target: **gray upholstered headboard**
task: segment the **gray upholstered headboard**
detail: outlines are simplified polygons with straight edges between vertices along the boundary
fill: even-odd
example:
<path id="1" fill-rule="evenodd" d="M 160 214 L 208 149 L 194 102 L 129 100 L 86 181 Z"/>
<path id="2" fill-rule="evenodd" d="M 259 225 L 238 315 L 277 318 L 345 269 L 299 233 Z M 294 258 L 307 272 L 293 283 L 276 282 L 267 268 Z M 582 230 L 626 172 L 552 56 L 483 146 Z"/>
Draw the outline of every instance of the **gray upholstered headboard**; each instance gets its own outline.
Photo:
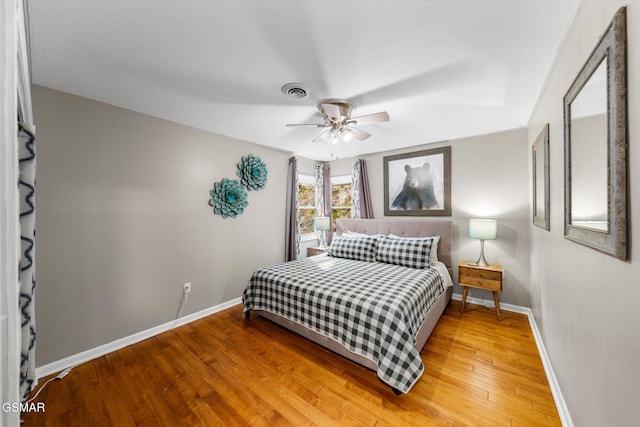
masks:
<path id="1" fill-rule="evenodd" d="M 341 235 L 344 231 L 349 231 L 367 234 L 387 234 L 391 233 L 398 236 L 415 237 L 419 237 L 440 236 L 440 242 L 438 246 L 438 259 L 451 269 L 452 267 L 452 221 L 448 220 L 416 219 L 352 219 L 342 218 L 336 220 L 336 234 Z"/>

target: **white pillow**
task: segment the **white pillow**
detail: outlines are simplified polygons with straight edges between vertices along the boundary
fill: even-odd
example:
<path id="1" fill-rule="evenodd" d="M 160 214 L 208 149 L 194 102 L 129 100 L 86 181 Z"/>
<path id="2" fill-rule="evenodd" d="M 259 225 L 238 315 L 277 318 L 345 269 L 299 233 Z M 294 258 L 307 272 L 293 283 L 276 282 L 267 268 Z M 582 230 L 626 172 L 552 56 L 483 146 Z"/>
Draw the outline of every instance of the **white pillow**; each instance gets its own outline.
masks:
<path id="1" fill-rule="evenodd" d="M 340 236 L 345 237 L 379 237 L 384 236 L 381 234 L 377 234 L 373 235 L 362 233 L 350 231 L 346 231 Z"/>
<path id="2" fill-rule="evenodd" d="M 359 237 L 372 236 L 362 233 L 350 231 L 346 231 L 341 235 L 344 237 Z"/>
<path id="3" fill-rule="evenodd" d="M 441 236 L 436 236 L 414 237 L 410 237 L 398 236 L 393 234 L 389 234 L 390 237 L 413 240 L 419 239 L 430 238 L 434 240 L 431 247 L 430 256 L 430 264 L 433 265 L 434 263 L 439 261 L 437 256 L 438 248 L 438 244 Z"/>

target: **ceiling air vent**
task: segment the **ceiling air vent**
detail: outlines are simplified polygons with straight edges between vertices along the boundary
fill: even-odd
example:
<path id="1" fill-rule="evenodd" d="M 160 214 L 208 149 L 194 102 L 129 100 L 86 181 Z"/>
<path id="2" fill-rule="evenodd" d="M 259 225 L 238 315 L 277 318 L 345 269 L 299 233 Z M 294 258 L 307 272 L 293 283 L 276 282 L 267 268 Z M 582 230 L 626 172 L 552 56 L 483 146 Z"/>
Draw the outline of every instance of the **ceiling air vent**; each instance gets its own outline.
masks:
<path id="1" fill-rule="evenodd" d="M 287 96 L 292 98 L 299 99 L 305 98 L 309 95 L 306 89 L 302 84 L 296 83 L 288 83 L 283 86 L 281 90 L 283 94 Z"/>

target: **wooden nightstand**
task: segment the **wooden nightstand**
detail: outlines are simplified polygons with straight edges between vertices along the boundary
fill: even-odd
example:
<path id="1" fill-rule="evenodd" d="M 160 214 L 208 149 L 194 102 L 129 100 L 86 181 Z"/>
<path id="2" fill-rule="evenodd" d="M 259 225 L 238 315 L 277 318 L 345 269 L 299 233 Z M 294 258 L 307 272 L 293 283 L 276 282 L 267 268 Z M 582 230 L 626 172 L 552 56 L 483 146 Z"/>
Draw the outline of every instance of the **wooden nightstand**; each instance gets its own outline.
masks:
<path id="1" fill-rule="evenodd" d="M 474 265 L 469 261 L 461 261 L 459 264 L 459 285 L 463 287 L 463 293 L 461 307 L 461 312 L 463 312 L 468 289 L 470 287 L 489 290 L 493 291 L 493 295 L 496 309 L 496 314 L 499 321 L 500 318 L 500 309 L 498 293 L 502 291 L 503 279 L 503 267 L 499 264 L 491 264 L 488 266 L 480 266 Z"/>
<path id="2" fill-rule="evenodd" d="M 329 249 L 329 247 L 328 246 L 323 248 L 318 246 L 314 246 L 316 247 L 308 247 L 307 250 L 307 257 L 317 255 L 327 252 Z"/>

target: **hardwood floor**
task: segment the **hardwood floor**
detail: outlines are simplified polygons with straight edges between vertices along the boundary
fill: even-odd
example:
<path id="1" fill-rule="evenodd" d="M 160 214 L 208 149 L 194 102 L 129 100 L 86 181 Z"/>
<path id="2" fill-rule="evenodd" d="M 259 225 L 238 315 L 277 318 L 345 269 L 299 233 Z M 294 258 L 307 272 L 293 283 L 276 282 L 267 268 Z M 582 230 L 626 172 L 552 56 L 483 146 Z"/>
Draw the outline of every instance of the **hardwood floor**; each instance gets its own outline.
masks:
<path id="1" fill-rule="evenodd" d="M 526 316 L 504 311 L 499 322 L 492 310 L 468 304 L 463 314 L 459 313 L 460 302 L 452 301 L 421 353 L 426 372 L 408 395 L 397 396 L 370 371 L 328 351 L 264 319 L 253 316 L 250 321 L 244 321 L 240 305 L 75 367 L 65 378 L 51 382 L 35 400 L 46 404 L 46 413 L 23 413 L 24 426 L 210 426 L 282 425 L 305 426 L 333 426 L 484 425 L 488 426 L 561 425 Z"/>

